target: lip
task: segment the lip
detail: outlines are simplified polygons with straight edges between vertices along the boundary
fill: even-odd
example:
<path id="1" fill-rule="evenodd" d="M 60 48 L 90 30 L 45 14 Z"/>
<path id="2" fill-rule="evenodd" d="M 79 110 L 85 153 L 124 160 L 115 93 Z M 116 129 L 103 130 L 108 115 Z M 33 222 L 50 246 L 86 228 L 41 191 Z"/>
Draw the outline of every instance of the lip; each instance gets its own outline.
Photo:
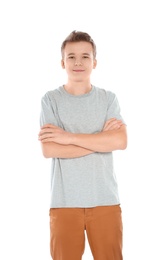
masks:
<path id="1" fill-rule="evenodd" d="M 75 72 L 84 72 L 84 70 L 72 70 Z"/>

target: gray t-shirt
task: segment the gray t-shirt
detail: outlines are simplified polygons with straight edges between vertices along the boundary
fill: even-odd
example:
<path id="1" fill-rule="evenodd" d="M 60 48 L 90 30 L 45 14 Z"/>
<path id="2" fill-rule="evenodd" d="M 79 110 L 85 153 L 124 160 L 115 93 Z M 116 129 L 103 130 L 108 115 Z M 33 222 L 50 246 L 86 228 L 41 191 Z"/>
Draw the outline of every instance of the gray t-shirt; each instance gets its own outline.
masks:
<path id="1" fill-rule="evenodd" d="M 112 152 L 104 153 L 97 152 L 95 153 L 78 158 L 68 159 L 52 158 L 51 175 L 51 197 L 50 206 L 51 208 L 72 207 L 81 207 L 85 208 L 90 207 L 112 205 L 120 204 L 116 178 L 113 163 L 113 156 Z M 92 134 L 102 131 L 104 125 L 107 120 L 111 118 L 115 118 L 123 120 L 120 114 L 120 109 L 116 95 L 110 91 L 109 91 L 93 86 L 90 92 L 86 94 L 77 96 L 72 95 L 65 91 L 64 87 L 60 86 L 59 88 L 49 91 L 42 97 L 41 104 L 40 126 L 48 123 L 56 125 L 67 131 L 74 133 L 88 133 Z"/>

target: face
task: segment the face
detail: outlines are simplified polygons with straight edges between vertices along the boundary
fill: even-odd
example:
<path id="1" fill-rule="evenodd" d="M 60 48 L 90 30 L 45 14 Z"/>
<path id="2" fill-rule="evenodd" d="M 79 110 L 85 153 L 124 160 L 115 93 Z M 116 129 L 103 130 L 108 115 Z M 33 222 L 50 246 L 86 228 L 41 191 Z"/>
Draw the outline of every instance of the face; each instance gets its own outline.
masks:
<path id="1" fill-rule="evenodd" d="M 68 75 L 69 80 L 76 81 L 78 82 L 90 80 L 90 76 L 92 71 L 96 66 L 96 59 L 94 59 L 93 54 L 93 50 L 92 45 L 88 42 L 80 41 L 82 42 L 79 42 L 67 43 L 65 47 L 64 52 L 62 63 L 62 66 L 66 71 Z"/>

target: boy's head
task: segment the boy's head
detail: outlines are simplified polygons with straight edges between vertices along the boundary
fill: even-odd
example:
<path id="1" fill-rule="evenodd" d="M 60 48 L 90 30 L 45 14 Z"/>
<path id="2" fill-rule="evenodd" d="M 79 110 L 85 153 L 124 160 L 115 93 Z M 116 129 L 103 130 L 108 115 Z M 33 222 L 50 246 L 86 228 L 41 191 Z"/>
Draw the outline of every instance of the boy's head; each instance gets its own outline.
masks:
<path id="1" fill-rule="evenodd" d="M 67 43 L 77 42 L 81 42 L 81 41 L 90 43 L 92 45 L 94 60 L 96 57 L 96 46 L 93 40 L 89 34 L 85 32 L 78 31 L 74 30 L 76 31 L 71 32 L 63 42 L 61 46 L 61 49 L 62 59 L 64 55 L 64 50 Z"/>

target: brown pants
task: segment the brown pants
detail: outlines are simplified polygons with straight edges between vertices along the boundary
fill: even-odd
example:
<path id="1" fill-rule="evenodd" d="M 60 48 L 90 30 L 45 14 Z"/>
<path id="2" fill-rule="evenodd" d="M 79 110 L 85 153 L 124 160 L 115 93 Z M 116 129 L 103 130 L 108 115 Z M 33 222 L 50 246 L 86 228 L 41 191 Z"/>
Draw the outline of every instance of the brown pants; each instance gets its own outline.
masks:
<path id="1" fill-rule="evenodd" d="M 119 205 L 113 206 L 102 206 L 91 208 L 50 208 L 50 245 L 51 255 L 53 260 L 81 260 L 82 256 L 84 252 L 85 242 L 85 230 L 86 232 L 90 247 L 94 260 L 122 260 L 122 226 L 121 209 Z"/>

